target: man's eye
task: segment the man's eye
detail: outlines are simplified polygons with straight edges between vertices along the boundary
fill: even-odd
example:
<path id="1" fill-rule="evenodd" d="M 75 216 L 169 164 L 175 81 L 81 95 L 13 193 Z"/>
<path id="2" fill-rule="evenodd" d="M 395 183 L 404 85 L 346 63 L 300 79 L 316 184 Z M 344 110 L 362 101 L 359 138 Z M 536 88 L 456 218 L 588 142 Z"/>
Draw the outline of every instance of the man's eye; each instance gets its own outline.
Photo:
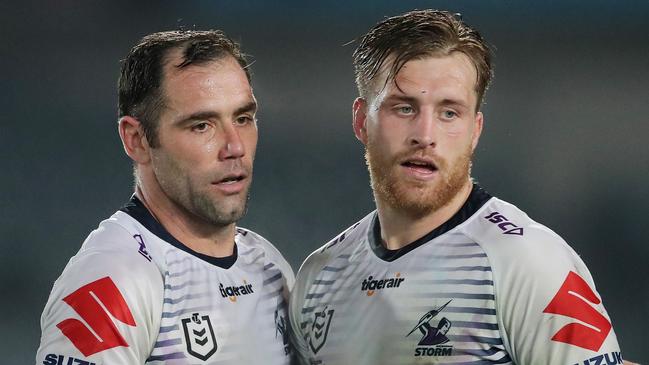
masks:
<path id="1" fill-rule="evenodd" d="M 208 127 L 208 123 L 204 122 L 200 123 L 199 123 L 192 126 L 192 130 L 198 132 L 202 132 L 206 131 Z"/>
<path id="2" fill-rule="evenodd" d="M 453 111 L 449 110 L 445 110 L 447 111 L 443 111 L 442 116 L 446 119 L 452 119 L 456 117 L 457 117 L 457 113 Z"/>
<path id="3" fill-rule="evenodd" d="M 396 108 L 398 113 L 403 114 L 409 115 L 414 113 L 414 109 L 413 107 L 408 105 L 403 105 L 405 106 L 399 106 Z"/>
<path id="4" fill-rule="evenodd" d="M 238 117 L 235 121 L 236 124 L 240 125 L 244 125 L 252 123 L 254 120 L 254 119 L 248 116 L 240 116 L 242 117 Z"/>

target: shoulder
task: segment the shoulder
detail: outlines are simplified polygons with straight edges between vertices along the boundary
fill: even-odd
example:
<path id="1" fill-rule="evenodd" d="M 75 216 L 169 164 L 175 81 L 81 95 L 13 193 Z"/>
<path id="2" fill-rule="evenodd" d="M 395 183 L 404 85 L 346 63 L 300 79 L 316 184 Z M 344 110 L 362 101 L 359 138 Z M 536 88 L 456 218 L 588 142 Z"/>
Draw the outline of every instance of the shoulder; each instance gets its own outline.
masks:
<path id="1" fill-rule="evenodd" d="M 608 316 L 589 270 L 574 250 L 557 234 L 545 226 L 535 221 L 513 205 L 493 197 L 463 228 L 463 232 L 481 246 L 486 253 L 492 274 L 498 318 L 506 345 L 517 363 L 581 363 L 588 353 L 585 349 L 603 352 L 614 352 L 619 350 Z M 571 323 L 571 317 L 585 321 L 595 327 L 597 331 L 569 331 L 561 328 Z M 534 329 L 536 336 L 532 340 L 529 336 L 530 327 Z"/>
<path id="2" fill-rule="evenodd" d="M 98 285 L 116 295 L 139 297 L 138 293 L 144 289 L 148 292 L 153 289 L 163 290 L 162 276 L 156 265 L 138 252 L 139 245 L 131 233 L 120 224 L 116 218 L 112 217 L 102 222 L 87 238 L 78 253 L 72 257 L 55 283 L 51 293 L 50 302 L 50 308 L 68 295 L 89 286 Z"/>
<path id="3" fill-rule="evenodd" d="M 375 214 L 375 210 L 360 220 L 349 227 L 322 246 L 310 254 L 303 262 L 297 274 L 295 286 L 291 294 L 291 301 L 290 305 L 294 309 L 299 307 L 304 299 L 309 288 L 314 282 L 319 273 L 329 264 L 335 260 L 342 257 L 348 257 L 345 255 L 352 255 L 361 245 L 367 239 L 368 231 L 371 227 Z"/>
<path id="4" fill-rule="evenodd" d="M 140 231 L 128 216 L 124 217 L 120 211 L 110 218 L 101 222 L 97 229 L 91 232 L 84 242 L 79 252 L 73 256 L 64 270 L 62 276 L 87 277 L 100 276 L 106 274 L 112 275 L 117 279 L 127 278 L 134 285 L 150 285 L 151 279 L 156 278 L 161 279 L 161 272 L 147 252 L 142 250 L 143 243 Z"/>
<path id="5" fill-rule="evenodd" d="M 302 321 L 302 307 L 307 296 L 309 289 L 314 283 L 319 273 L 329 264 L 338 258 L 353 254 L 354 251 L 359 248 L 361 243 L 365 241 L 372 222 L 376 212 L 372 212 L 365 217 L 352 225 L 337 235 L 332 239 L 309 255 L 302 264 L 297 274 L 296 281 L 289 300 L 289 315 L 293 331 L 292 334 L 294 343 L 298 353 L 303 354 L 307 351 L 300 334 Z"/>
<path id="6" fill-rule="evenodd" d="M 282 273 L 287 279 L 287 285 L 291 288 L 295 280 L 295 276 L 292 268 L 280 251 L 268 240 L 259 234 L 251 230 L 241 227 L 236 227 L 237 234 L 240 239 L 239 243 L 246 247 L 261 249 L 266 257 L 266 261 L 270 264 L 277 266 Z"/>
<path id="7" fill-rule="evenodd" d="M 39 352 L 52 351 L 78 356 L 102 352 L 101 356 L 117 356 L 121 359 L 132 359 L 141 355 L 146 349 L 151 341 L 151 335 L 157 331 L 156 320 L 161 315 L 164 287 L 162 275 L 155 264 L 138 252 L 139 245 L 129 230 L 120 224 L 120 218 L 114 216 L 100 223 L 97 229 L 90 233 L 77 254 L 72 257 L 53 287 L 41 317 L 42 338 Z M 114 343 L 95 343 L 81 335 L 85 327 L 79 319 L 83 320 L 94 330 L 121 333 L 123 337 L 115 335 Z M 117 346 L 122 346 L 125 341 L 131 350 L 111 350 L 105 355 L 102 351 Z"/>
<path id="8" fill-rule="evenodd" d="M 311 253 L 304 261 L 301 266 L 298 273 L 298 281 L 308 281 L 307 277 L 314 273 L 316 273 L 330 261 L 342 255 L 348 254 L 354 251 L 363 242 L 367 239 L 368 233 L 371 228 L 376 212 L 373 211 L 357 222 L 347 228 L 316 250 Z"/>
<path id="9" fill-rule="evenodd" d="M 541 272 L 553 271 L 558 268 L 581 268 L 584 264 L 573 249 L 556 233 L 547 227 L 533 220 L 523 211 L 511 204 L 496 198 L 492 198 L 476 214 L 463 229 L 464 233 L 476 241 L 485 251 L 492 265 L 506 265 L 511 269 L 518 268 L 526 272 L 533 272 L 537 270 Z"/>

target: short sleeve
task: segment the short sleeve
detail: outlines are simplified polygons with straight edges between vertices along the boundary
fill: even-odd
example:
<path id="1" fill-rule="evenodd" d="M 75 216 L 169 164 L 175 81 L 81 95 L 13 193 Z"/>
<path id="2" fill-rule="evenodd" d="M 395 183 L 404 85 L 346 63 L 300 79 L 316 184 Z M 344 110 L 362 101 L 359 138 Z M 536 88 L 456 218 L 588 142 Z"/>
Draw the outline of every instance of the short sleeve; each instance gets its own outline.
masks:
<path id="1" fill-rule="evenodd" d="M 591 359 L 598 359 L 610 364 L 622 363 L 619 346 L 609 317 L 602 302 L 601 296 L 597 293 L 593 279 L 586 266 L 576 253 L 555 233 L 540 225 L 527 226 L 522 236 L 504 238 L 496 244 L 488 245 L 487 253 L 492 265 L 496 295 L 498 321 L 512 359 L 518 364 L 565 364 L 586 363 Z"/>
<path id="2" fill-rule="evenodd" d="M 41 339 L 36 358 L 36 364 L 82 363 L 113 364 L 143 364 L 150 353 L 158 333 L 162 308 L 163 280 L 157 267 L 135 251 L 127 252 L 92 249 L 83 250 L 70 260 L 63 273 L 55 283 L 41 317 Z"/>

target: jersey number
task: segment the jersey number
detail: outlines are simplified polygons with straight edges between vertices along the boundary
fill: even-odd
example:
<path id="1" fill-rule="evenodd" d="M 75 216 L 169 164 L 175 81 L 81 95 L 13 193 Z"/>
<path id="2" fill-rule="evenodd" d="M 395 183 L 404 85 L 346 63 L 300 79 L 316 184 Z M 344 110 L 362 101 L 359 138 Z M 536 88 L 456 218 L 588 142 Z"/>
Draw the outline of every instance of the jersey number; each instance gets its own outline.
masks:
<path id="1" fill-rule="evenodd" d="M 57 326 L 64 334 L 85 357 L 101 351 L 120 346 L 128 347 L 128 344 L 119 332 L 108 313 L 123 323 L 132 326 L 136 326 L 135 322 L 126 302 L 118 289 L 110 277 L 105 277 L 84 286 L 62 299 L 73 308 L 88 325 L 90 329 L 79 320 L 70 318 L 60 322 Z"/>
<path id="2" fill-rule="evenodd" d="M 608 335 L 611 328 L 611 324 L 608 319 L 596 310 L 589 302 L 596 305 L 602 302 L 591 289 L 587 283 L 577 274 L 570 271 L 561 287 L 555 296 L 543 312 L 557 314 L 573 318 L 586 323 L 588 326 L 578 323 L 570 323 L 559 330 L 552 338 L 553 341 L 561 342 L 573 345 L 594 351 L 598 351 Z"/>

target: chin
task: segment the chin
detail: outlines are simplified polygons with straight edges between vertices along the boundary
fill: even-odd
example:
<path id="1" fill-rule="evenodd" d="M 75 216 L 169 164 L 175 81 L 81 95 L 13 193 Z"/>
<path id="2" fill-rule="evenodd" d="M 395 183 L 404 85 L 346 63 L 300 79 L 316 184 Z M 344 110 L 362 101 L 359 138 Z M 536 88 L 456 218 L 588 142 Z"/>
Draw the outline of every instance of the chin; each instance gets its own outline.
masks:
<path id="1" fill-rule="evenodd" d="M 456 179 L 448 184 L 443 180 L 437 180 L 426 183 L 416 183 L 395 179 L 389 179 L 392 181 L 381 184 L 374 189 L 380 199 L 384 201 L 393 208 L 406 214 L 411 217 L 420 218 L 439 210 L 448 205 L 457 195 L 461 191 L 464 184 L 460 183 L 463 179 Z"/>

